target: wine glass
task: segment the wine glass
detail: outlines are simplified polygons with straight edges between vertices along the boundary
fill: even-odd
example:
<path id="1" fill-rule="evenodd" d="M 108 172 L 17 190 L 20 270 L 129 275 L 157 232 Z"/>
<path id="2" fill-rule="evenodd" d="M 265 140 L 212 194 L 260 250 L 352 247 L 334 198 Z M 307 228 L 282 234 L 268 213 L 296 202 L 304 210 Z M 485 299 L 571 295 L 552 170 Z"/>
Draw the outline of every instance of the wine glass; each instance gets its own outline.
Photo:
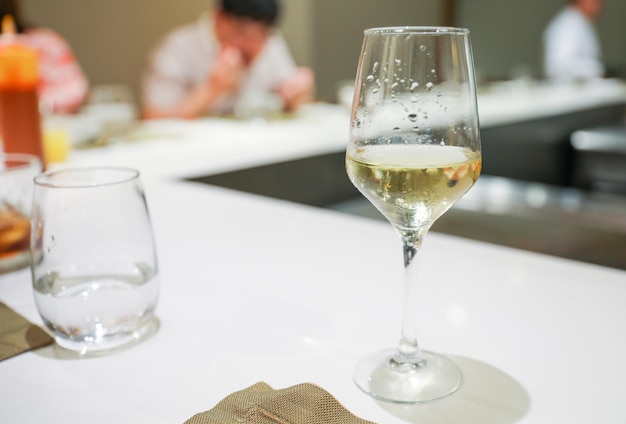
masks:
<path id="1" fill-rule="evenodd" d="M 359 61 L 351 118 L 350 139 L 346 155 L 346 169 L 352 183 L 392 224 L 401 237 L 404 257 L 405 288 L 403 323 L 400 340 L 397 348 L 374 353 L 360 361 L 354 375 L 354 381 L 360 389 L 377 399 L 401 403 L 420 403 L 442 398 L 455 392 L 462 385 L 462 373 L 454 363 L 445 357 L 419 348 L 416 335 L 417 255 L 424 237 L 433 223 L 473 186 L 481 171 L 481 154 L 473 61 L 468 29 L 433 27 L 389 27 L 366 29 Z"/>

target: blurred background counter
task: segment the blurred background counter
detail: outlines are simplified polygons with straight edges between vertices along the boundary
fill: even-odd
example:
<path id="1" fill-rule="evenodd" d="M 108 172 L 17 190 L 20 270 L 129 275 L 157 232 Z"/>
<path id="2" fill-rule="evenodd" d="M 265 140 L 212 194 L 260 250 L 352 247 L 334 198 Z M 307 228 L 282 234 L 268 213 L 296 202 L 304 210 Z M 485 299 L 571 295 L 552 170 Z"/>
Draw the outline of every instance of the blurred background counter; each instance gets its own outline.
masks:
<path id="1" fill-rule="evenodd" d="M 519 80 L 494 83 L 481 86 L 478 97 L 484 158 L 484 174 L 565 187 L 578 186 L 583 189 L 590 189 L 590 182 L 576 177 L 578 163 L 585 152 L 572 144 L 572 135 L 577 131 L 587 131 L 608 126 L 619 127 L 624 125 L 626 114 L 626 83 L 615 79 L 604 79 L 585 82 L 559 85 Z M 265 119 L 240 120 L 233 118 L 206 118 L 195 122 L 171 120 L 167 121 L 138 121 L 132 105 L 122 102 L 92 105 L 84 108 L 82 113 L 74 116 L 52 116 L 47 119 L 47 128 L 65 128 L 73 148 L 70 156 L 93 156 L 94 152 L 83 152 L 94 147 L 101 147 L 134 144 L 133 148 L 150 150 L 171 140 L 173 152 L 167 157 L 185 156 L 184 140 L 197 139 L 196 147 L 204 142 L 212 144 L 205 147 L 222 156 L 227 156 L 229 148 L 236 148 L 246 137 L 251 144 L 246 155 L 264 157 L 272 150 L 271 156 L 252 162 L 272 162 L 324 153 L 342 152 L 347 142 L 351 96 L 350 89 L 340 100 L 340 105 L 316 103 L 294 114 L 276 116 Z M 280 138 L 283 132 L 288 140 L 275 148 L 268 148 L 266 138 Z M 178 174 L 188 176 L 194 173 L 194 169 L 185 164 Z M 215 169 L 207 163 L 206 172 Z M 194 160 L 202 161 L 203 156 L 194 156 Z M 147 151 L 141 153 L 150 156 L 156 155 Z M 238 143 L 228 143 L 235 138 Z"/>
<path id="2" fill-rule="evenodd" d="M 604 160 L 610 160 L 612 169 L 626 169 L 626 155 L 598 152 L 589 136 L 611 127 L 611 146 L 626 144 L 623 128 L 626 86 L 617 80 L 603 80 L 576 86 L 522 85 L 518 82 L 494 84 L 480 88 L 479 102 L 485 171 L 472 191 L 435 225 L 434 230 L 490 242 L 618 268 L 626 269 L 626 201 L 623 191 L 626 183 L 598 185 L 576 176 L 583 171 L 605 169 Z M 232 118 L 209 118 L 192 121 L 176 120 L 136 121 L 129 124 L 126 130 L 105 140 L 98 138 L 76 139 L 66 161 L 55 166 L 98 164 L 113 164 L 138 167 L 147 179 L 184 179 L 378 219 L 382 216 L 362 199 L 345 174 L 344 153 L 348 135 L 349 111 L 345 105 L 314 103 L 293 114 L 267 119 L 240 120 Z M 94 118 L 80 115 L 68 118 L 67 123 L 78 127 Z M 576 134 L 588 141 L 574 143 Z"/>

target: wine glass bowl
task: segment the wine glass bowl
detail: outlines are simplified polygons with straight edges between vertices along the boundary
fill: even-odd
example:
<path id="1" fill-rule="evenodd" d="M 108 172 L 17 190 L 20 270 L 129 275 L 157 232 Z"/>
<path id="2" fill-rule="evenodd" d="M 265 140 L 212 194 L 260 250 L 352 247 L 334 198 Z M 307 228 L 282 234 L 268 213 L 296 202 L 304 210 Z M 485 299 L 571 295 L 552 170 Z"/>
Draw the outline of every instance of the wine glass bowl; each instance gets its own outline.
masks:
<path id="1" fill-rule="evenodd" d="M 402 403 L 420 403 L 442 398 L 458 390 L 462 380 L 460 369 L 445 357 L 418 348 L 416 332 L 416 289 L 417 255 L 424 237 L 433 223 L 473 186 L 481 171 L 481 153 L 473 62 L 468 30 L 460 28 L 430 27 L 391 27 L 366 29 L 358 67 L 351 117 L 350 138 L 346 154 L 346 169 L 352 184 L 388 219 L 402 239 L 405 271 L 405 292 L 402 334 L 397 348 L 375 353 L 362 360 L 355 371 L 354 380 L 363 391 L 378 399 Z"/>

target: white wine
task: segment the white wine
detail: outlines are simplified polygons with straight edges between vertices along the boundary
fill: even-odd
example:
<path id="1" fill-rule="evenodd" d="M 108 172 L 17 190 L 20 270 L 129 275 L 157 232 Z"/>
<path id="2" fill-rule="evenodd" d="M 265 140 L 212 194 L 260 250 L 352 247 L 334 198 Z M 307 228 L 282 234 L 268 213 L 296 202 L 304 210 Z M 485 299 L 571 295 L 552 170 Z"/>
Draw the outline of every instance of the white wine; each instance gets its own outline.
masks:
<path id="1" fill-rule="evenodd" d="M 347 155 L 346 162 L 347 172 L 352 182 L 373 205 L 393 224 L 401 230 L 412 230 L 429 226 L 444 213 L 464 194 L 473 186 L 481 171 L 481 154 L 465 147 L 449 146 L 392 144 L 390 145 L 372 145 L 359 147 Z"/>

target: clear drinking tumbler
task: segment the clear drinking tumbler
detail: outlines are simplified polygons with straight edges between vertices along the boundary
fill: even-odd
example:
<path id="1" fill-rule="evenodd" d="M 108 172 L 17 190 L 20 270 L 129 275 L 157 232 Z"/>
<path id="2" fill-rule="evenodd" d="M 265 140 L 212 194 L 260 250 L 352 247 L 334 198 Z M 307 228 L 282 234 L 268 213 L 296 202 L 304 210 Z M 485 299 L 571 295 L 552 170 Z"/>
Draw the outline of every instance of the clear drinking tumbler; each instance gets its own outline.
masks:
<path id="1" fill-rule="evenodd" d="M 159 293 L 158 268 L 150 219 L 138 170 L 104 167 L 68 169 L 46 172 L 35 178 L 31 231 L 32 275 L 36 305 L 45 324 L 54 334 L 59 346 L 82 353 L 109 350 L 139 340 L 154 327 L 153 316 Z"/>

